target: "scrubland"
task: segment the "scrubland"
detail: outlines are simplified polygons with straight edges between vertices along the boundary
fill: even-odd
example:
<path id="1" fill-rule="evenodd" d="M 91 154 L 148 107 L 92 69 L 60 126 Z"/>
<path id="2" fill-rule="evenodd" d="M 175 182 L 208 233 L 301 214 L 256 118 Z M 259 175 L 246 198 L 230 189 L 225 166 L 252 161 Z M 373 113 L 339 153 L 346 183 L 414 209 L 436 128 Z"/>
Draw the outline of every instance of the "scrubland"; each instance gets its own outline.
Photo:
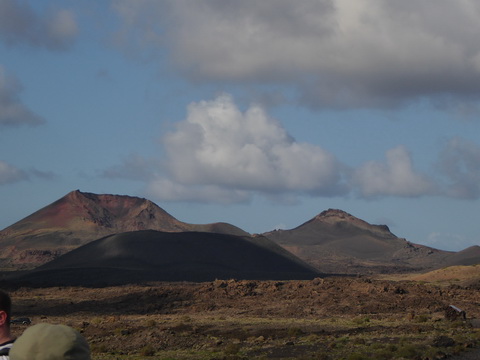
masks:
<path id="1" fill-rule="evenodd" d="M 349 359 L 441 359 L 452 355 L 465 353 L 480 346 L 480 330 L 477 326 L 477 320 L 480 316 L 480 295 L 475 285 L 444 284 L 404 280 L 400 281 L 345 277 L 333 277 L 308 281 L 252 281 L 220 280 L 204 283 L 159 283 L 97 288 L 74 287 L 36 288 L 23 287 L 9 290 L 13 298 L 15 316 L 30 316 L 33 324 L 40 322 L 61 323 L 76 327 L 89 341 L 94 359 Z M 466 311 L 467 319 L 446 320 L 445 310 L 451 304 Z M 25 325 L 12 325 L 17 336 L 25 329 Z"/>

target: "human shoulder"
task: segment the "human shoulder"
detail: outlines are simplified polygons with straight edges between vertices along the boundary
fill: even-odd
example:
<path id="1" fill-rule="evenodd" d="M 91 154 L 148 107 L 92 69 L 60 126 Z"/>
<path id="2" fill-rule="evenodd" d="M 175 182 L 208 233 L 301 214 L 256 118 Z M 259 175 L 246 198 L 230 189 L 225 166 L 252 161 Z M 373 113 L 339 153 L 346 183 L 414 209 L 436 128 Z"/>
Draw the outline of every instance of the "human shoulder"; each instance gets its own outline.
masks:
<path id="1" fill-rule="evenodd" d="M 0 360 L 7 360 L 9 359 L 8 355 L 11 347 L 13 346 L 14 340 L 10 340 L 12 341 L 5 342 L 1 344 L 0 345 Z"/>

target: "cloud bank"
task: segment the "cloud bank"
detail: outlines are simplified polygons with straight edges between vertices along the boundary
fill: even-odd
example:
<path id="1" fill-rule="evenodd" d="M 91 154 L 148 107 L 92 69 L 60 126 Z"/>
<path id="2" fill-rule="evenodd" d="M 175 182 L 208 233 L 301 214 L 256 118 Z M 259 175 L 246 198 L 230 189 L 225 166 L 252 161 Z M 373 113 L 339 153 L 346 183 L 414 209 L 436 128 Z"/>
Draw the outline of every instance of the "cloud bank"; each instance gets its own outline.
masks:
<path id="1" fill-rule="evenodd" d="M 0 160 L 0 185 L 4 185 L 13 183 L 21 181 L 28 179 L 28 175 L 23 171 L 11 165 L 4 161 Z"/>
<path id="2" fill-rule="evenodd" d="M 384 163 L 373 161 L 369 161 L 354 171 L 353 178 L 353 183 L 357 186 L 361 196 L 368 198 L 373 197 L 388 196 L 411 197 L 415 197 L 437 193 L 437 186 L 434 181 L 430 179 L 425 175 L 417 173 L 414 169 L 411 157 L 407 150 L 404 146 L 399 146 L 386 151 L 386 162 Z"/>
<path id="3" fill-rule="evenodd" d="M 394 107 L 416 100 L 429 99 L 438 104 L 448 104 L 460 109 L 480 98 L 480 44 L 477 39 L 480 28 L 480 4 L 475 0 L 427 0 L 420 3 L 414 1 L 364 0 L 301 0 L 293 2 L 287 0 L 201 1 L 174 0 L 158 2 L 149 0 L 133 2 L 126 0 L 117 0 L 112 4 L 122 22 L 121 34 L 125 45 L 136 46 L 143 44 L 149 48 L 168 49 L 170 62 L 189 79 L 196 82 L 234 84 L 240 86 L 247 84 L 283 86 L 287 94 L 296 93 L 293 99 L 313 108 Z"/>
<path id="4" fill-rule="evenodd" d="M 16 78 L 7 74 L 3 66 L 0 64 L 0 127 L 27 125 L 36 125 L 44 123 L 44 119 L 34 113 L 25 105 L 20 101 L 20 94 L 22 90 L 22 86 Z"/>
<path id="5" fill-rule="evenodd" d="M 356 196 L 362 198 L 442 196 L 469 198 L 479 198 L 480 191 L 480 146 L 458 138 L 451 139 L 440 154 L 437 174 L 423 173 L 415 168 L 412 156 L 404 145 L 399 145 L 386 151 L 384 161 L 368 161 L 356 168 L 349 167 L 325 149 L 316 145 L 298 142 L 292 138 L 278 121 L 268 115 L 263 107 L 253 104 L 244 111 L 240 110 L 230 95 L 224 94 L 214 99 L 190 104 L 186 118 L 175 124 L 175 129 L 163 137 L 164 156 L 155 160 L 133 155 L 124 159 L 123 163 L 104 170 L 101 176 L 109 178 L 120 178 L 146 182 L 149 195 L 164 201 L 188 201 L 224 203 L 247 202 L 256 194 L 274 200 L 291 202 L 302 196 L 326 197 L 337 196 Z M 448 181 L 440 181 L 441 176 Z"/>
<path id="6" fill-rule="evenodd" d="M 163 140 L 167 155 L 166 165 L 172 180 L 177 184 L 175 188 L 168 188 L 162 179 L 163 186 L 155 186 L 160 196 L 170 196 L 178 191 L 178 187 L 195 186 L 205 187 L 211 191 L 215 188 L 224 192 L 227 188 L 236 191 L 235 199 L 245 199 L 245 192 L 260 192 L 273 194 L 294 192 L 330 196 L 337 195 L 346 192 L 341 177 L 341 165 L 332 154 L 318 146 L 297 142 L 289 136 L 279 122 L 268 116 L 262 107 L 255 105 L 250 106 L 244 113 L 240 111 L 230 95 L 222 95 L 211 101 L 203 101 L 189 105 L 187 118 L 176 125 L 176 130 L 166 135 Z"/>
<path id="7" fill-rule="evenodd" d="M 9 46 L 16 46 L 22 44 L 34 47 L 44 48 L 55 51 L 60 51 L 68 49 L 72 44 L 76 37 L 78 31 L 76 22 L 71 11 L 63 9 L 49 12 L 45 14 L 37 14 L 26 2 L 11 0 L 0 0 L 0 40 Z"/>
<path id="8" fill-rule="evenodd" d="M 455 137 L 448 141 L 441 153 L 439 163 L 439 168 L 441 172 L 447 180 L 447 194 L 452 197 L 464 199 L 480 199 L 480 145 L 459 137 Z"/>

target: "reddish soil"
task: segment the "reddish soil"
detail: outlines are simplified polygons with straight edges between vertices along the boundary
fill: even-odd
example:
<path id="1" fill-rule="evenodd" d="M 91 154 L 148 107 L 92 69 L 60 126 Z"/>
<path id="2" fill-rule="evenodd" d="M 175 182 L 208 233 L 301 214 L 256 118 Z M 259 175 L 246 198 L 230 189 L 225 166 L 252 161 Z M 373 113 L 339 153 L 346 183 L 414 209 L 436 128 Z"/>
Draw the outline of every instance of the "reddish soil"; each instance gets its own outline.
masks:
<path id="1" fill-rule="evenodd" d="M 342 278 L 338 277 L 308 281 L 251 281 L 221 280 L 205 283 L 159 283 L 141 286 L 128 286 L 97 288 L 63 287 L 49 288 L 21 288 L 10 291 L 14 304 L 15 316 L 30 316 L 33 322 L 65 323 L 79 329 L 89 341 L 96 358 L 116 358 L 133 354 L 165 356 L 158 358 L 198 359 L 201 351 L 205 359 L 249 359 L 261 358 L 278 359 L 316 358 L 331 359 L 332 345 L 338 351 L 344 338 L 350 341 L 352 349 L 362 345 L 401 343 L 403 337 L 418 336 L 411 341 L 428 341 L 431 346 L 442 339 L 441 334 L 447 339 L 454 338 L 458 349 L 477 345 L 476 340 L 459 340 L 458 336 L 465 332 L 464 324 L 459 328 L 448 324 L 444 317 L 445 308 L 452 304 L 466 311 L 468 320 L 480 318 L 480 293 L 475 289 L 458 286 L 441 287 L 413 282 L 397 282 L 364 278 Z M 17 325 L 13 329 L 18 336 L 26 327 Z M 167 357 L 167 352 L 176 352 L 175 356 Z M 185 354 L 194 351 L 194 355 Z"/>

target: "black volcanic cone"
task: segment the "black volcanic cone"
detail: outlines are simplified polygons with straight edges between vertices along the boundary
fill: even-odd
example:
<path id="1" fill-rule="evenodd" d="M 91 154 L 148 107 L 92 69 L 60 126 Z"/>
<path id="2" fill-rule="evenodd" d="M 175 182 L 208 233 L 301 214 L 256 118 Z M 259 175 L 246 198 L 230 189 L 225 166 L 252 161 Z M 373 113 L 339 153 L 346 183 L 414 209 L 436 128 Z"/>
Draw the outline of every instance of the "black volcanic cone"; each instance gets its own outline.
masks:
<path id="1" fill-rule="evenodd" d="M 265 237 L 242 237 L 231 235 L 213 233 L 193 232 L 172 233 L 147 230 L 123 233 L 105 237 L 87 244 L 64 255 L 22 276 L 18 280 L 40 285 L 113 285 L 151 281 L 209 281 L 220 279 L 310 279 L 319 275 L 315 270 Z"/>

